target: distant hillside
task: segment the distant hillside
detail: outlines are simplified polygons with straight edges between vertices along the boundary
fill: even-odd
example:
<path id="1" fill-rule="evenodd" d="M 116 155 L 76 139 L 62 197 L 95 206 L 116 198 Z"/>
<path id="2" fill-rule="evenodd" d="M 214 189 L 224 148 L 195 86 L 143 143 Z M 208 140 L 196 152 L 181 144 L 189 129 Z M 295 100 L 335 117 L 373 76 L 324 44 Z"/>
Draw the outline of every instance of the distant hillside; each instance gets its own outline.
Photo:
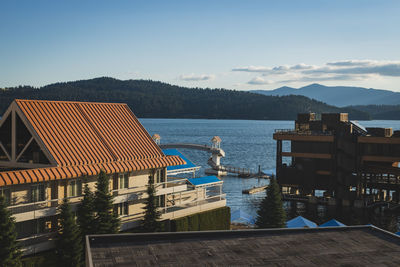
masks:
<path id="1" fill-rule="evenodd" d="M 360 105 L 398 105 L 400 102 L 400 93 L 387 90 L 374 89 L 370 89 L 359 87 L 335 86 L 326 86 L 318 84 L 313 84 L 297 89 L 289 87 L 283 87 L 273 90 L 254 90 L 250 92 L 273 96 L 296 95 L 301 95 L 309 98 L 318 100 L 328 104 L 340 107 Z"/>
<path id="2" fill-rule="evenodd" d="M 370 114 L 371 118 L 371 119 L 382 120 L 400 120 L 400 105 L 363 105 L 361 106 L 351 106 L 348 108 L 352 109 L 356 109 Z"/>
<path id="3" fill-rule="evenodd" d="M 124 102 L 128 104 L 138 117 L 169 118 L 198 118 L 221 119 L 250 119 L 273 120 L 292 120 L 296 118 L 297 113 L 313 111 L 317 113 L 328 112 L 349 112 L 351 118 L 361 120 L 369 119 L 369 115 L 365 112 L 349 108 L 338 108 L 301 96 L 264 96 L 247 92 L 222 89 L 210 89 L 188 88 L 171 85 L 165 83 L 147 80 L 129 80 L 125 81 L 104 77 L 87 80 L 52 84 L 39 88 L 35 88 L 27 86 L 2 89 L 0 93 L 1 115 L 14 98 L 31 99 L 66 100 L 110 102 Z"/>

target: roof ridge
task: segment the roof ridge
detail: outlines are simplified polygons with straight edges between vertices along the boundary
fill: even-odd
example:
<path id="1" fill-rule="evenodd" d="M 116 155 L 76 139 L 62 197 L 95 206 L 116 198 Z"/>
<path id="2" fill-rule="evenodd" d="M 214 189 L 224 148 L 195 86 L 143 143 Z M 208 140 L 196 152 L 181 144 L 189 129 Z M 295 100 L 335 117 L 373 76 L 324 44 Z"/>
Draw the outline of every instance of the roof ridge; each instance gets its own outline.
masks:
<path id="1" fill-rule="evenodd" d="M 32 99 L 15 99 L 16 102 L 47 102 L 66 103 L 73 103 L 80 104 L 78 103 L 87 104 L 91 104 L 104 105 L 102 104 L 109 105 L 128 105 L 125 103 L 105 102 L 98 102 L 82 101 L 78 101 L 60 100 L 50 100 Z"/>

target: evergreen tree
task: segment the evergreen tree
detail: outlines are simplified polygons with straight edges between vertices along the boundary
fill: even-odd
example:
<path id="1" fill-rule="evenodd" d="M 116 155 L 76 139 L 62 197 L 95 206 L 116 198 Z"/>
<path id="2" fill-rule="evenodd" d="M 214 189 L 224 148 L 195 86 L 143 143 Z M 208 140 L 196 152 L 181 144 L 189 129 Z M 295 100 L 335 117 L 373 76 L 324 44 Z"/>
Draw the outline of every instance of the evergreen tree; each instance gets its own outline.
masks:
<path id="1" fill-rule="evenodd" d="M 66 198 L 60 207 L 60 217 L 58 234 L 57 247 L 57 252 L 60 257 L 60 261 L 59 261 L 62 266 L 81 266 L 83 259 L 83 250 L 82 241 L 79 229 L 77 225 L 69 204 Z"/>
<path id="2" fill-rule="evenodd" d="M 16 240 L 17 234 L 15 228 L 15 219 L 11 216 L 11 212 L 7 209 L 6 204 L 4 197 L 0 194 L 0 266 L 21 266 L 21 260 L 20 262 L 21 252 L 19 246 Z"/>
<path id="3" fill-rule="evenodd" d="M 149 176 L 149 180 L 147 190 L 147 194 L 148 196 L 145 201 L 145 214 L 144 219 L 142 222 L 142 228 L 144 232 L 153 232 L 160 231 L 161 229 L 161 224 L 159 220 L 161 216 L 159 211 L 157 209 L 158 207 L 156 201 L 154 183 L 154 178 L 153 176 Z"/>
<path id="4" fill-rule="evenodd" d="M 263 199 L 257 212 L 258 215 L 256 220 L 256 224 L 258 228 L 282 228 L 286 227 L 286 214 L 283 208 L 282 200 L 279 186 L 276 180 L 271 176 L 269 187 L 268 185 L 266 192 L 266 197 Z"/>
<path id="5" fill-rule="evenodd" d="M 95 231 L 94 227 L 95 223 L 94 208 L 94 193 L 90 191 L 90 189 L 87 183 L 86 183 L 84 187 L 84 190 L 82 202 L 79 204 L 77 212 L 77 220 L 83 239 L 84 243 L 85 241 L 85 236 L 91 234 L 93 234 Z"/>
<path id="6" fill-rule="evenodd" d="M 118 233 L 120 224 L 120 221 L 117 214 L 113 212 L 113 197 L 109 191 L 109 178 L 103 170 L 99 173 L 96 189 L 94 201 L 95 217 L 95 233 L 100 234 L 109 234 Z"/>

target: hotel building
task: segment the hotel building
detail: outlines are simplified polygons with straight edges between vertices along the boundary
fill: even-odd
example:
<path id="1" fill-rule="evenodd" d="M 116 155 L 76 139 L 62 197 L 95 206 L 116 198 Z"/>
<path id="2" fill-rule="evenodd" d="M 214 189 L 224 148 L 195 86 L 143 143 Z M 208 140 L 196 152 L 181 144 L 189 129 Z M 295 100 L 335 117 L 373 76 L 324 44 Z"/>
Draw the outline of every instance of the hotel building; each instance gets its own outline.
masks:
<path id="1" fill-rule="evenodd" d="M 102 169 L 110 176 L 110 190 L 114 196 L 114 211 L 120 215 L 122 231 L 139 226 L 144 214 L 144 202 L 149 176 L 154 176 L 157 200 L 164 220 L 177 218 L 204 211 L 226 206 L 226 200 L 221 190 L 222 182 L 218 180 L 202 180 L 167 177 L 167 167 L 176 169 L 187 164 L 183 159 L 175 155 L 166 156 L 150 136 L 126 104 L 28 100 L 14 100 L 0 120 L 0 192 L 5 198 L 9 208 L 15 218 L 18 237 L 26 254 L 43 251 L 53 247 L 58 224 L 58 207 L 64 198 L 68 198 L 74 211 L 81 199 L 83 183 L 87 183 L 94 192 L 98 175 Z"/>

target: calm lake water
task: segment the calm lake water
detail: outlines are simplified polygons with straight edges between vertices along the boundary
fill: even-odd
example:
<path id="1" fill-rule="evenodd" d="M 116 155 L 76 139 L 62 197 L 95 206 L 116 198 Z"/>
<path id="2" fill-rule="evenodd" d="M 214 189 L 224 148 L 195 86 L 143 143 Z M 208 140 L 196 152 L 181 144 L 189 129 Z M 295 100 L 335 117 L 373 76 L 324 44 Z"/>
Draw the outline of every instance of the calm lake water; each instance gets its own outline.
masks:
<path id="1" fill-rule="evenodd" d="M 270 170 L 275 168 L 276 143 L 272 137 L 275 129 L 289 129 L 294 128 L 294 121 L 264 121 L 242 120 L 216 120 L 194 119 L 139 119 L 151 136 L 157 132 L 161 137 L 161 143 L 185 143 L 206 144 L 210 145 L 212 137 L 217 135 L 222 138 L 221 147 L 226 152 L 226 157 L 221 160 L 221 164 L 254 169 L 257 170 L 260 164 L 262 170 Z M 250 214 L 255 215 L 258 203 L 265 196 L 264 192 L 251 195 L 242 194 L 242 189 L 247 189 L 256 186 L 260 186 L 268 183 L 268 180 L 255 178 L 247 179 L 240 178 L 233 176 L 222 177 L 224 182 L 223 190 L 227 195 L 227 205 L 230 206 L 232 211 L 241 209 Z M 208 168 L 207 161 L 210 156 L 207 152 L 187 149 L 179 149 L 184 154 L 196 164 L 202 167 L 198 175 L 204 175 L 204 170 Z M 366 127 L 391 127 L 395 130 L 400 130 L 400 121 L 382 121 L 359 121 L 359 123 Z M 299 204 L 294 207 L 288 203 L 284 203 L 289 211 L 289 217 L 309 212 L 314 213 L 304 206 Z M 320 207 L 316 207 L 315 216 L 319 216 L 322 221 L 324 216 L 339 216 L 343 211 L 338 215 L 336 211 L 332 212 Z M 283 149 L 289 151 L 289 142 L 284 142 Z"/>

